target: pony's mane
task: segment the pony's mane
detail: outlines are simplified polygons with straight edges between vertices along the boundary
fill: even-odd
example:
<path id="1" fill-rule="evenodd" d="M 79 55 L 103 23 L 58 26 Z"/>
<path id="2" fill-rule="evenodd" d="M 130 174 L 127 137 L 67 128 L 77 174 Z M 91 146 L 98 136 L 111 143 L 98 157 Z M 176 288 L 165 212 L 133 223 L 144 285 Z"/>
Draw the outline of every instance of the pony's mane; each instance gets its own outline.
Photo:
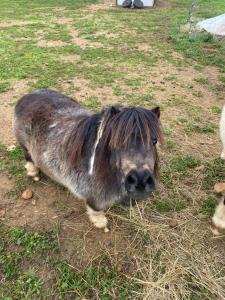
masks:
<path id="1" fill-rule="evenodd" d="M 82 116 L 72 131 L 72 134 L 67 141 L 67 156 L 72 164 L 72 165 L 77 167 L 81 161 L 81 159 L 85 151 L 86 150 L 90 147 L 92 147 L 92 143 L 94 143 L 95 138 L 96 140 L 98 124 L 100 120 L 100 115 L 101 114 L 97 113 L 90 116 Z"/>

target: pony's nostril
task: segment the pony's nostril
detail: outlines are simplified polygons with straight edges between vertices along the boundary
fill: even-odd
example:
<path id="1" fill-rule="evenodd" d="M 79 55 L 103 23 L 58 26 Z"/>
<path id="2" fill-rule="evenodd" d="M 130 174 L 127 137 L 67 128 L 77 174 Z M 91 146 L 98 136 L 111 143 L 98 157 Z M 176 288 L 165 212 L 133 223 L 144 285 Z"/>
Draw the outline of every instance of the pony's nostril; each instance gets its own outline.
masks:
<path id="1" fill-rule="evenodd" d="M 135 191 L 138 184 L 138 180 L 137 175 L 133 170 L 132 172 L 128 174 L 125 180 L 125 187 L 128 192 L 133 192 Z"/>
<path id="2" fill-rule="evenodd" d="M 132 175 L 128 175 L 127 178 L 127 183 L 131 185 L 135 185 L 137 183 L 137 179 L 136 176 Z"/>
<path id="3" fill-rule="evenodd" d="M 146 179 L 146 184 L 150 186 L 154 186 L 155 184 L 155 183 L 152 177 L 151 176 L 147 176 L 149 177 Z"/>
<path id="4" fill-rule="evenodd" d="M 139 194 L 148 192 L 146 193 L 148 193 L 154 190 L 155 188 L 155 183 L 154 179 L 150 173 L 150 172 L 145 170 L 141 170 L 135 171 L 137 170 L 133 170 L 128 174 L 127 175 L 125 181 L 125 187 L 128 192 L 133 193 L 137 193 Z"/>

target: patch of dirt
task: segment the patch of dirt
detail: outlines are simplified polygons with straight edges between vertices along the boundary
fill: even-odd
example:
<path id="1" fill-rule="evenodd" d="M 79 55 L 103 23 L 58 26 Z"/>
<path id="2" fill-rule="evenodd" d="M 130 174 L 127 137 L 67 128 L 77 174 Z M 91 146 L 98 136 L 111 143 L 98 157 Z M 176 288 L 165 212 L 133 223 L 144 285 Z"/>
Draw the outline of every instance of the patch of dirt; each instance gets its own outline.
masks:
<path id="1" fill-rule="evenodd" d="M 83 49 L 85 49 L 87 47 L 101 47 L 103 46 L 102 43 L 97 42 L 93 42 L 83 38 L 79 36 L 79 31 L 78 31 L 74 29 L 70 28 L 70 30 L 69 34 L 71 35 L 72 39 L 72 43 L 78 46 Z"/>
<path id="2" fill-rule="evenodd" d="M 14 134 L 12 128 L 12 124 L 14 109 L 14 104 L 16 100 L 20 100 L 18 99 L 25 94 L 28 90 L 28 81 L 26 80 L 22 80 L 15 82 L 11 90 L 8 91 L 0 94 L 1 99 L 0 108 L 0 140 L 2 144 L 9 145 L 15 143 L 15 139 Z"/>
<path id="3" fill-rule="evenodd" d="M 37 22 L 28 21 L 16 20 L 15 21 L 9 20 L 11 21 L 4 22 L 0 22 L 0 27 L 4 28 L 7 27 L 20 26 L 33 25 L 37 23 Z"/>
<path id="4" fill-rule="evenodd" d="M 97 11 L 101 10 L 105 10 L 112 9 L 114 7 L 116 7 L 116 0 L 104 0 L 99 3 L 90 5 L 86 8 L 84 9 L 86 10 L 94 12 Z"/>
<path id="5" fill-rule="evenodd" d="M 59 40 L 57 41 L 53 41 L 41 39 L 42 40 L 40 40 L 35 44 L 39 47 L 62 47 L 68 45 L 67 43 Z"/>
<path id="6" fill-rule="evenodd" d="M 111 33 L 106 31 L 98 31 L 100 32 L 95 32 L 93 35 L 97 37 L 103 36 L 107 38 L 107 39 L 111 39 L 118 38 L 119 36 L 119 35 L 115 33 Z"/>
<path id="7" fill-rule="evenodd" d="M 36 31 L 35 32 L 35 36 L 40 39 L 42 38 L 42 35 L 43 37 L 45 33 L 44 30 L 40 29 Z"/>
<path id="8" fill-rule="evenodd" d="M 7 203 L 8 205 L 8 200 L 7 193 L 9 193 L 13 188 L 13 184 L 11 180 L 5 175 L 4 174 L 0 174 L 0 208 L 4 207 Z"/>
<path id="9" fill-rule="evenodd" d="M 115 103 L 114 104 L 118 102 L 118 98 L 114 95 L 112 87 L 109 87 L 105 86 L 101 88 L 97 87 L 92 84 L 87 80 L 75 78 L 74 79 L 68 80 L 64 82 L 63 83 L 63 87 L 68 90 L 72 87 L 74 89 L 79 91 L 74 92 L 74 95 L 71 95 L 73 98 L 82 103 L 83 102 L 89 97 L 95 97 L 103 106 Z"/>
<path id="10" fill-rule="evenodd" d="M 58 17 L 56 18 L 55 18 L 52 20 L 53 22 L 58 24 L 60 25 L 64 25 L 71 24 L 73 21 L 73 19 L 69 17 Z"/>
<path id="11" fill-rule="evenodd" d="M 67 62 L 72 62 L 79 61 L 81 57 L 79 56 L 81 55 L 77 55 L 76 54 L 72 55 L 62 56 L 61 59 Z"/>
<path id="12" fill-rule="evenodd" d="M 105 234 L 103 230 L 94 228 L 89 221 L 87 216 L 84 202 L 76 198 L 63 188 L 44 179 L 41 181 L 26 188 L 32 189 L 34 195 L 32 199 L 24 200 L 21 197 L 17 199 L 15 203 L 7 206 L 5 218 L 5 223 L 10 226 L 15 227 L 19 226 L 24 228 L 36 230 L 48 230 L 59 227 L 59 236 L 60 250 L 63 256 L 74 265 L 81 267 L 89 265 L 93 261 L 102 255 L 106 248 L 116 259 L 121 259 L 121 253 L 127 246 L 125 229 L 119 220 L 115 218 L 110 218 L 110 232 Z"/>
<path id="13" fill-rule="evenodd" d="M 53 11 L 57 13 L 58 12 L 63 12 L 69 9 L 67 8 L 69 7 L 63 6 L 59 6 L 61 7 L 56 7 L 52 8 L 51 6 L 52 10 Z"/>
<path id="14" fill-rule="evenodd" d="M 176 6 L 175 4 L 168 1 L 166 1 L 156 0 L 156 4 L 155 4 L 154 8 L 165 9 L 172 8 Z"/>
<path id="15" fill-rule="evenodd" d="M 148 52 L 152 52 L 152 54 L 154 54 L 154 50 L 152 46 L 146 43 L 141 43 L 143 44 L 139 43 L 137 47 L 138 49 L 138 51 Z"/>

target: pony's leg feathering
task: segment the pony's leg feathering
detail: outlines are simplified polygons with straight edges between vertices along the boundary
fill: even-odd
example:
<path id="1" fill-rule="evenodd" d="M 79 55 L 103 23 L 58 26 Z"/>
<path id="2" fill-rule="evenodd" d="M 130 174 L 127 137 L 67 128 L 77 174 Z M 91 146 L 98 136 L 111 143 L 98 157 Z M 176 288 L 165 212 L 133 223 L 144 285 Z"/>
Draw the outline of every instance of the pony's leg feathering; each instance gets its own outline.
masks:
<path id="1" fill-rule="evenodd" d="M 39 176 L 38 175 L 39 171 L 37 167 L 32 163 L 34 162 L 28 161 L 27 162 L 25 165 L 25 167 L 27 171 L 27 176 L 32 177 L 34 181 L 38 181 L 39 180 Z"/>
<path id="2" fill-rule="evenodd" d="M 109 232 L 109 230 L 107 226 L 108 221 L 105 215 L 104 211 L 96 211 L 93 209 L 87 204 L 86 206 L 87 210 L 87 213 L 89 217 L 90 222 L 95 226 L 95 227 L 104 229 L 104 232 Z"/>
<path id="3" fill-rule="evenodd" d="M 30 154 L 29 153 L 27 149 L 24 145 L 21 144 L 22 150 L 23 148 L 24 155 L 26 162 L 25 166 L 24 166 L 27 171 L 27 176 L 32 177 L 34 181 L 39 181 L 39 175 L 38 177 L 39 170 L 34 164 Z"/>

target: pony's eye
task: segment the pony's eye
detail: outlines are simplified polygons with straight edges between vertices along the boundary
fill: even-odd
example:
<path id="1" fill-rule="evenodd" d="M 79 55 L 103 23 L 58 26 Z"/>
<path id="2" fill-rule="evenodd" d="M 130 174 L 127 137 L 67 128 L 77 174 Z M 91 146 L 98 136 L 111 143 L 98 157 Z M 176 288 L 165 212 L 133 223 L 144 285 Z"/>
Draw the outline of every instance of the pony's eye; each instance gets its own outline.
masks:
<path id="1" fill-rule="evenodd" d="M 152 141 L 153 145 L 156 145 L 158 141 L 157 138 L 154 138 Z"/>

